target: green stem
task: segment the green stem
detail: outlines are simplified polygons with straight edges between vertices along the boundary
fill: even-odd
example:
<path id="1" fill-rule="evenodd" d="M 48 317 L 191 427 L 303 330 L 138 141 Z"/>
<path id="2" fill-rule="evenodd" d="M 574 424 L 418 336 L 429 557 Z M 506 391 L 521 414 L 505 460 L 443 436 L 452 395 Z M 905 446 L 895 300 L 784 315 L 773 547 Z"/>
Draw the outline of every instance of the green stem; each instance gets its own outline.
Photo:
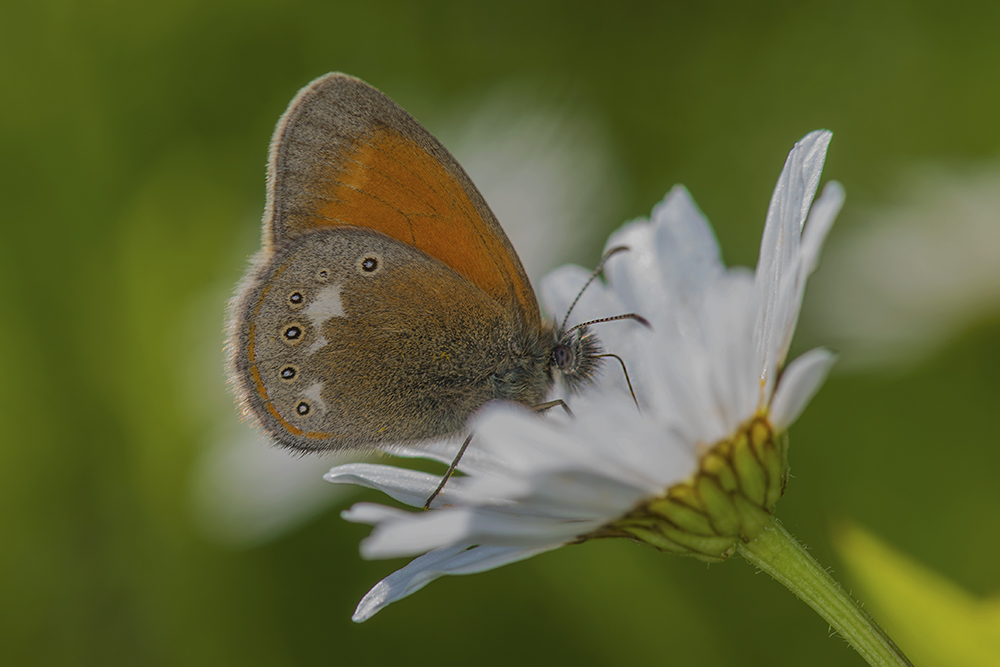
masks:
<path id="1" fill-rule="evenodd" d="M 842 588 L 818 562 L 772 517 L 757 538 L 747 544 L 739 543 L 738 552 L 753 565 L 769 574 L 811 607 L 835 629 L 870 665 L 879 667 L 903 665 L 913 667 L 910 662 L 896 645 L 865 611 Z"/>

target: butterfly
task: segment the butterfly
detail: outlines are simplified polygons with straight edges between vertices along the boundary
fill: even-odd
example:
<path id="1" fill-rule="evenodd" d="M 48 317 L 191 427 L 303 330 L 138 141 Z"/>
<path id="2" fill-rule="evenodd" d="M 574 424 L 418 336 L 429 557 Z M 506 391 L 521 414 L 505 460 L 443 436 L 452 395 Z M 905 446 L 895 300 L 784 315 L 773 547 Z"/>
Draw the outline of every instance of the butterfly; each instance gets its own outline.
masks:
<path id="1" fill-rule="evenodd" d="M 376 88 L 348 75 L 333 73 L 316 79 L 298 93 L 277 125 L 270 148 L 262 244 L 230 304 L 229 357 L 232 379 L 242 406 L 278 444 L 301 451 L 371 450 L 462 434 L 470 414 L 491 400 L 507 400 L 530 406 L 546 406 L 546 396 L 557 381 L 572 391 L 592 380 L 603 355 L 598 341 L 586 325 L 569 328 L 543 318 L 534 292 L 516 252 L 478 190 L 452 155 L 417 121 Z"/>

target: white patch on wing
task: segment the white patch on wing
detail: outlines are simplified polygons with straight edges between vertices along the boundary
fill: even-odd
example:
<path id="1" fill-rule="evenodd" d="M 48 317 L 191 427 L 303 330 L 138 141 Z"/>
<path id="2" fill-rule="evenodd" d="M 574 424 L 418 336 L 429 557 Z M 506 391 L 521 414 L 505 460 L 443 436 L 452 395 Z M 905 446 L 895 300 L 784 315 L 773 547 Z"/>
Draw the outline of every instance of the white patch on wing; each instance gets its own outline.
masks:
<path id="1" fill-rule="evenodd" d="M 341 288 L 340 284 L 331 284 L 322 288 L 311 301 L 304 312 L 310 319 L 314 327 L 318 327 L 329 319 L 335 317 L 346 317 L 340 297 Z"/>
<path id="2" fill-rule="evenodd" d="M 321 414 L 326 412 L 326 407 L 325 403 L 321 397 L 321 392 L 324 385 L 322 382 L 316 382 L 311 385 L 303 392 L 303 396 L 311 402 L 313 408 L 317 410 Z"/>
<path id="3" fill-rule="evenodd" d="M 319 335 L 315 341 L 310 346 L 307 351 L 307 355 L 312 355 L 330 342 L 323 335 Z"/>

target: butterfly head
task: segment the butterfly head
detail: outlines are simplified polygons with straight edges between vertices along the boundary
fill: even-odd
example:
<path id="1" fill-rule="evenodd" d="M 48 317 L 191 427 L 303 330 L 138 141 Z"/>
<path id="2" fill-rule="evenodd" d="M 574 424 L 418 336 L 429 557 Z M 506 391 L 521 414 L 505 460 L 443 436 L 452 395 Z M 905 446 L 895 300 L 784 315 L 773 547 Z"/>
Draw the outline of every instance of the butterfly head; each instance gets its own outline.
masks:
<path id="1" fill-rule="evenodd" d="M 552 349 L 550 363 L 550 367 L 554 375 L 560 376 L 568 390 L 574 392 L 593 382 L 594 376 L 601 361 L 602 349 L 598 340 L 586 325 L 563 331 L 558 331 L 556 335 L 556 343 Z"/>

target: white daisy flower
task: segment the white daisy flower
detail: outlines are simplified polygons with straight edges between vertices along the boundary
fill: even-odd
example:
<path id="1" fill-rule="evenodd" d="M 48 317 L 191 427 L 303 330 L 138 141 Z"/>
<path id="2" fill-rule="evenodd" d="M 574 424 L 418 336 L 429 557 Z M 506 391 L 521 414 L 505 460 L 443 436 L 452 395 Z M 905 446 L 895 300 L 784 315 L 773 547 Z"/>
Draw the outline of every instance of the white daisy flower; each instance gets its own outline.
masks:
<path id="1" fill-rule="evenodd" d="M 723 267 L 712 229 L 683 187 L 674 188 L 648 219 L 629 223 L 610 237 L 607 247 L 627 246 L 631 251 L 614 254 L 604 268 L 608 284 L 592 283 L 573 310 L 571 323 L 634 312 L 650 320 L 651 330 L 631 321 L 600 325 L 602 346 L 623 357 L 640 409 L 632 401 L 618 363 L 607 363 L 596 387 L 567 399 L 575 415 L 571 419 L 555 410 L 542 417 L 520 406 L 494 405 L 484 410 L 470 426 L 476 437 L 458 467 L 466 476 L 451 479 L 428 512 L 412 512 L 370 503 L 357 504 L 343 514 L 346 519 L 376 526 L 361 548 L 368 559 L 423 554 L 375 586 L 361 602 L 353 618 L 360 622 L 440 576 L 484 571 L 572 543 L 600 537 L 628 537 L 670 552 L 721 561 L 761 531 L 785 485 L 787 439 L 782 436 L 818 389 L 833 362 L 833 354 L 821 349 L 805 353 L 782 370 L 796 324 L 807 278 L 843 200 L 842 187 L 831 182 L 812 206 L 831 133 L 819 130 L 806 136 L 789 154 L 770 203 L 756 273 Z M 356 463 L 332 468 L 326 480 L 376 488 L 406 505 L 420 508 L 439 483 L 439 476 L 383 465 Z M 565 312 L 590 275 L 582 269 L 566 266 L 543 280 L 541 295 L 549 313 Z M 456 444 L 443 443 L 404 452 L 450 463 Z"/>

